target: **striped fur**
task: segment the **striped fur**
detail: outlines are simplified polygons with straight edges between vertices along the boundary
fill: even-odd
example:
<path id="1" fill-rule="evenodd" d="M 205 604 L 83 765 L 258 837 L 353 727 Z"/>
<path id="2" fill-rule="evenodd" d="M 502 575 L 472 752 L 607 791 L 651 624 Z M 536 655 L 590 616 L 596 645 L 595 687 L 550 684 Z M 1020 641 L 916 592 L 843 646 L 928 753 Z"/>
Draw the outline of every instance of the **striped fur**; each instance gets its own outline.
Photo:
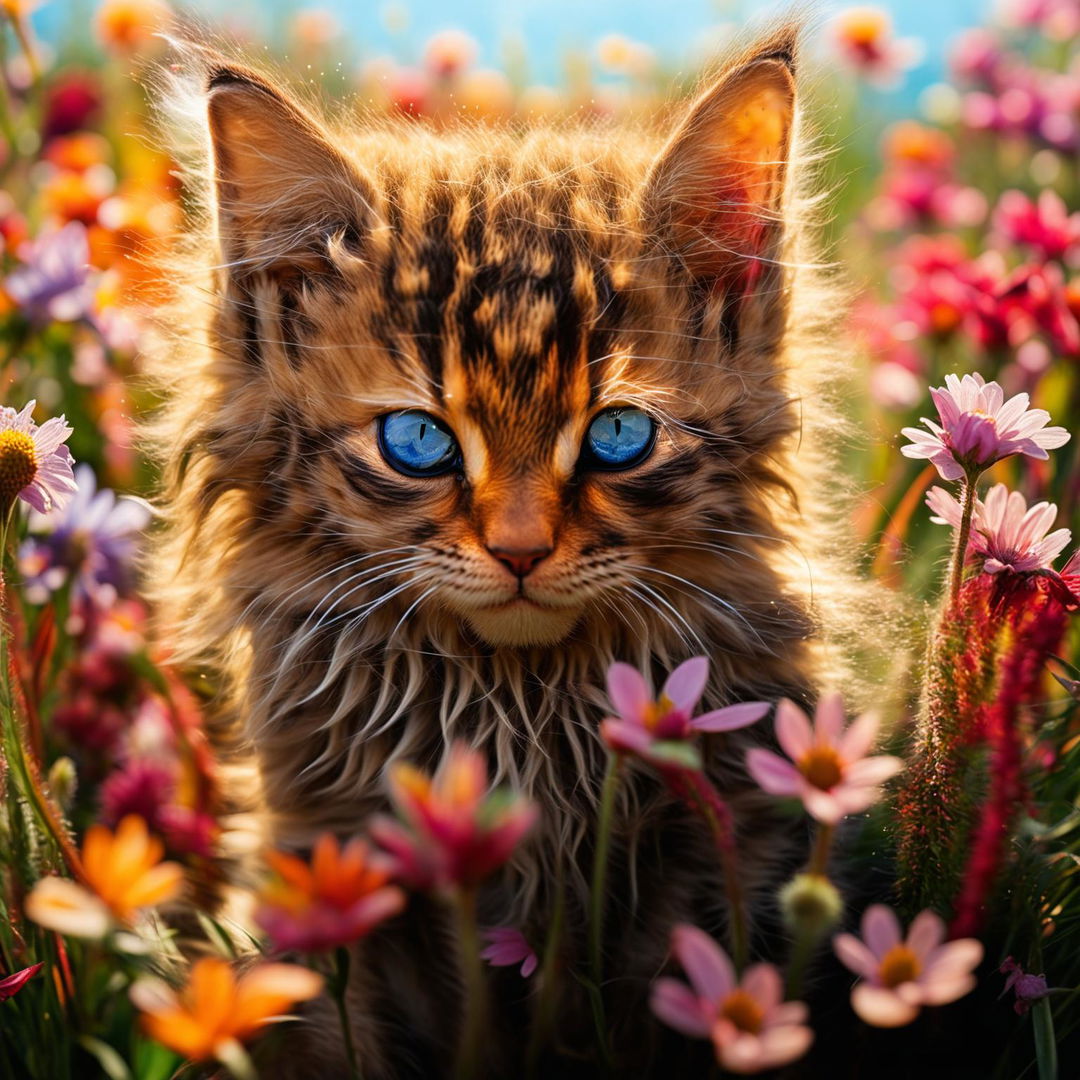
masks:
<path id="1" fill-rule="evenodd" d="M 214 673 L 219 724 L 256 764 L 263 821 L 274 842 L 303 849 L 324 828 L 352 834 L 384 803 L 383 770 L 399 757 L 433 768 L 450 738 L 466 738 L 489 755 L 494 779 L 527 791 L 542 807 L 542 825 L 483 900 L 485 922 L 515 924 L 542 941 L 559 879 L 569 894 L 568 962 L 578 955 L 592 825 L 605 756 L 597 738 L 605 667 L 619 658 L 661 674 L 695 652 L 713 660 L 707 706 L 748 699 L 813 699 L 820 680 L 840 678 L 835 635 L 857 596 L 818 496 L 823 468 L 813 401 L 829 363 L 833 292 L 810 258 L 795 116 L 787 116 L 797 34 L 786 27 L 732 59 L 691 108 L 644 129 L 430 130 L 415 122 L 326 122 L 260 73 L 192 47 L 168 94 L 189 90 L 211 138 L 207 169 L 191 168 L 190 190 L 207 192 L 205 220 L 177 250 L 181 300 L 164 321 L 160 369 L 170 399 L 152 434 L 164 469 L 165 530 L 150 565 L 169 641 L 184 662 Z M 611 908 L 613 995 L 628 1057 L 641 1076 L 656 1034 L 643 1022 L 644 989 L 662 964 L 670 923 L 684 918 L 723 932 L 722 888 L 703 833 L 648 775 L 635 770 L 620 804 Z M 436 914 L 377 936 L 357 966 L 358 1039 L 369 1055 L 365 1075 L 436 1075 L 453 1035 L 455 977 Z M 765 945 L 774 888 L 803 839 L 747 781 L 740 760 L 753 733 L 707 737 L 709 768 L 738 813 L 745 881 Z M 413 480 L 387 468 L 373 436 L 379 414 L 411 406 L 445 418 L 464 448 L 465 475 Z M 626 473 L 583 473 L 577 457 L 588 421 L 605 404 L 640 405 L 660 420 L 655 452 Z M 543 613 L 491 612 L 506 597 L 505 573 L 484 548 L 502 530 L 539 537 L 555 549 L 528 584 Z M 571 980 L 560 1032 L 571 1057 L 589 1053 L 585 1005 Z M 341 1066 L 331 1027 L 313 1026 L 297 1076 Z M 506 1070 L 521 1032 L 492 1044 Z M 778 159 L 757 153 L 757 138 L 774 140 Z"/>

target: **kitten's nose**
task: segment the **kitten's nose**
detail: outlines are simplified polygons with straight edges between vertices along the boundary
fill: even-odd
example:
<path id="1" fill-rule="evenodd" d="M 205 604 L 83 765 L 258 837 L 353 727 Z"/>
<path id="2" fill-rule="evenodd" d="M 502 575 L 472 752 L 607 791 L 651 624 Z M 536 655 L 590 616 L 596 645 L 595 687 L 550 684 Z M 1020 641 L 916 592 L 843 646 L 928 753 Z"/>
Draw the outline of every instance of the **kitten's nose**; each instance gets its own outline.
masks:
<path id="1" fill-rule="evenodd" d="M 552 547 L 540 547 L 528 549 L 521 549 L 494 547 L 489 546 L 487 550 L 491 553 L 494 558 L 505 566 L 518 578 L 524 578 L 533 571 L 538 564 L 552 552 Z"/>

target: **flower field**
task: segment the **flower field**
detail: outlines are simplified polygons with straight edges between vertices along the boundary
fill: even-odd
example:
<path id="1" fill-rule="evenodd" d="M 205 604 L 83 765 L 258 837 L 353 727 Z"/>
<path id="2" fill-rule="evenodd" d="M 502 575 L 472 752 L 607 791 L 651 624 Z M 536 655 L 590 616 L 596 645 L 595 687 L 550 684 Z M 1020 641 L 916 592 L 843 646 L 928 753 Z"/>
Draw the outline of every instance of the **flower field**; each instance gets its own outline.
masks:
<path id="1" fill-rule="evenodd" d="M 389 813 L 358 825 L 356 837 L 323 836 L 311 853 L 261 850 L 241 889 L 230 878 L 235 852 L 224 774 L 205 722 L 216 689 L 206 677 L 174 667 L 139 588 L 143 539 L 157 527 L 155 470 L 140 451 L 138 429 L 159 403 L 141 361 L 158 309 L 172 298 L 164 257 L 190 212 L 177 168 L 161 148 L 146 86 L 168 57 L 166 0 L 102 0 L 89 33 L 40 41 L 25 0 L 0 0 L 0 375 L 0 547 L 3 556 L 0 662 L 0 1078 L 161 1080 L 180 1075 L 274 1076 L 273 1050 L 312 999 L 331 1001 L 353 1079 L 368 1074 L 349 1019 L 349 948 L 421 898 L 451 912 L 458 931 L 462 1021 L 453 1074 L 481 1077 L 493 968 L 516 972 L 535 1005 L 526 1058 L 541 1077 L 561 976 L 588 988 L 596 1028 L 597 1076 L 611 1067 L 602 940 L 612 821 L 629 770 L 649 770 L 707 831 L 724 872 L 731 931 L 723 942 L 687 923 L 673 928 L 670 968 L 653 983 L 650 1009 L 678 1037 L 711 1044 L 717 1074 L 825 1075 L 853 1053 L 846 1076 L 895 1076 L 884 1064 L 905 1056 L 927 1077 L 1063 1080 L 1080 1075 L 1080 120 L 1080 7 L 1075 0 L 1012 0 L 950 44 L 948 73 L 903 117 L 892 96 L 920 57 L 920 43 L 898 38 L 880 10 L 846 9 L 819 31 L 809 117 L 825 150 L 830 252 L 851 285 L 843 466 L 855 494 L 848 531 L 863 553 L 862 571 L 893 599 L 906 637 L 882 663 L 878 710 L 850 717 L 839 694 L 824 693 L 812 715 L 792 701 L 742 702 L 698 714 L 711 663 L 697 656 L 674 668 L 661 689 L 628 663 L 611 666 L 597 729 L 609 759 L 597 810 L 586 971 L 559 971 L 557 911 L 547 940 L 527 940 L 517 927 L 479 925 L 476 896 L 535 827 L 542 810 L 512 788 L 489 788 L 490 762 L 457 742 L 430 772 L 399 762 L 385 776 Z M 613 117 L 657 107 L 677 80 L 646 44 L 613 34 L 568 61 L 562 85 L 532 85 L 521 57 L 501 70 L 477 66 L 475 41 L 456 30 L 356 66 L 331 14 L 309 8 L 278 27 L 282 70 L 318 71 L 321 92 L 439 127 Z M 813 835 L 809 860 L 778 895 L 786 935 L 773 956 L 754 949 L 740 889 L 740 844 L 727 803 L 702 766 L 700 740 L 756 724 L 775 730 L 776 749 L 750 749 L 744 766 L 753 782 Z M 245 892 L 245 924 L 215 905 L 230 890 Z"/>

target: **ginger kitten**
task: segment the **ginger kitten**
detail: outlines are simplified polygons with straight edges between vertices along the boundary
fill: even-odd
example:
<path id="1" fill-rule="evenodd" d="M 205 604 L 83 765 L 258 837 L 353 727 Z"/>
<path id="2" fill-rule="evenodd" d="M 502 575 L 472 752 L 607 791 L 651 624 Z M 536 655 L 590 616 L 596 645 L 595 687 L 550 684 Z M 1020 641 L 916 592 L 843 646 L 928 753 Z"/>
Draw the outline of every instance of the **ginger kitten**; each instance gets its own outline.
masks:
<path id="1" fill-rule="evenodd" d="M 799 443 L 804 416 L 798 388 L 823 352 L 821 329 L 831 314 L 807 261 L 796 180 L 796 30 L 782 28 L 736 58 L 663 130 L 568 125 L 524 131 L 489 127 L 435 133 L 417 121 L 322 119 L 265 76 L 193 47 L 180 75 L 195 91 L 208 149 L 205 223 L 180 250 L 181 291 L 160 365 L 171 395 L 155 434 L 165 473 L 168 524 L 151 569 L 176 651 L 220 678 L 219 714 L 235 723 L 239 748 L 254 756 L 270 842 L 303 850 L 324 829 L 352 835 L 385 803 L 382 771 L 400 757 L 433 769 L 451 737 L 483 748 L 496 780 L 524 789 L 541 807 L 541 825 L 481 900 L 484 924 L 517 926 L 542 946 L 559 881 L 567 893 L 563 969 L 581 968 L 594 815 L 605 757 L 598 735 L 606 666 L 621 658 L 661 676 L 689 655 L 707 653 L 713 668 L 704 708 L 749 699 L 814 699 L 822 618 L 846 586 L 827 560 L 814 562 L 814 609 L 802 553 L 817 551 L 798 504 L 812 497 L 816 467 Z M 617 1067 L 645 1076 L 661 1039 L 645 1004 L 675 921 L 692 921 L 722 936 L 726 926 L 719 872 L 705 832 L 647 771 L 633 770 L 620 803 L 606 927 Z M 366 1077 L 440 1076 L 450 1058 L 459 1009 L 451 932 L 438 911 L 415 900 L 409 912 L 356 950 L 352 1008 Z M 772 727 L 705 738 L 710 773 L 737 812 L 744 882 L 763 946 L 779 878 L 797 861 L 804 837 L 743 774 L 743 747 Z M 594 1074 L 597 1057 L 585 993 L 566 973 L 549 1064 L 553 1075 Z M 534 984 L 501 971 L 490 1049 L 494 1076 L 519 1069 Z M 270 1076 L 343 1076 L 341 1046 L 328 1008 L 325 1021 L 292 1028 Z"/>

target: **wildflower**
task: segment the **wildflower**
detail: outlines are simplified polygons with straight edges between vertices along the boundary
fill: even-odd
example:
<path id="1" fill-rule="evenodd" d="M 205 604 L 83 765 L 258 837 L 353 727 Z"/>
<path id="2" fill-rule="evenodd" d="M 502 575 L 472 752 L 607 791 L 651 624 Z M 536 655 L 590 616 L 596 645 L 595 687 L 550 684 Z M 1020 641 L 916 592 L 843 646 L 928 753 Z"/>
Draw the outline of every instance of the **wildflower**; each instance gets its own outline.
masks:
<path id="1" fill-rule="evenodd" d="M 1069 260 L 1080 253 L 1080 212 L 1069 214 L 1066 204 L 1056 192 L 1048 188 L 1040 193 L 1037 200 L 1033 200 L 1021 191 L 1011 190 L 1002 194 L 994 211 L 993 218 L 994 229 L 1005 242 L 1026 246 L 1042 259 Z"/>
<path id="2" fill-rule="evenodd" d="M 1037 975 L 1026 973 L 1012 956 L 1008 956 L 999 969 L 1000 973 L 1007 976 L 1002 996 L 1012 990 L 1015 996 L 1014 1011 L 1019 1015 L 1023 1015 L 1030 1011 L 1032 1004 L 1047 996 L 1050 992 L 1045 975 Z"/>
<path id="3" fill-rule="evenodd" d="M 976 939 L 966 938 L 944 943 L 945 925 L 941 918 L 929 910 L 923 910 L 913 921 L 904 939 L 895 913 L 886 905 L 873 905 L 865 911 L 862 921 L 862 940 L 850 934 L 839 934 L 834 939 L 834 949 L 841 962 L 863 979 L 853 988 L 851 1002 L 855 1011 L 866 1023 L 880 1027 L 898 1027 L 913 1022 L 923 1005 L 941 1005 L 955 1001 L 972 990 L 976 981 L 972 973 L 982 959 L 983 947 Z"/>
<path id="4" fill-rule="evenodd" d="M 877 734 L 878 718 L 873 714 L 864 714 L 845 729 L 843 703 L 839 694 L 830 694 L 818 701 L 813 724 L 799 707 L 785 698 L 778 705 L 775 724 L 777 739 L 790 761 L 768 750 L 754 748 L 747 752 L 747 767 L 755 780 L 767 793 L 798 797 L 812 816 L 825 824 L 836 824 L 844 815 L 862 812 L 880 798 L 879 785 L 904 768 L 900 758 L 885 755 L 868 756 Z"/>
<path id="5" fill-rule="evenodd" d="M 538 958 L 534 949 L 529 945 L 521 931 L 514 927 L 496 927 L 483 930 L 482 934 L 487 943 L 480 955 L 494 967 L 502 967 L 520 965 L 520 973 L 523 978 L 527 978 L 533 974 L 538 966 Z"/>
<path id="6" fill-rule="evenodd" d="M 437 33 L 428 40 L 424 50 L 424 63 L 427 69 L 438 78 L 447 79 L 452 78 L 471 66 L 475 61 L 478 51 L 477 43 L 470 35 L 458 29 L 448 29 Z"/>
<path id="7" fill-rule="evenodd" d="M 26 583 L 27 595 L 35 603 L 44 603 L 52 593 L 71 580 L 79 598 L 110 600 L 130 589 L 133 563 L 138 537 L 151 518 L 151 512 L 143 501 L 126 497 L 119 498 L 109 489 L 97 489 L 92 467 L 80 464 L 73 473 L 77 492 L 71 502 L 46 516 L 32 515 L 29 524 L 34 535 L 21 548 L 18 561 Z"/>
<path id="8" fill-rule="evenodd" d="M 894 37 L 892 23 L 888 14 L 879 7 L 850 7 L 837 15 L 832 24 L 832 39 L 838 54 L 857 73 L 880 88 L 887 89 L 897 85 L 903 72 L 919 63 L 923 50 L 920 42 L 914 39 L 898 39 Z"/>
<path id="9" fill-rule="evenodd" d="M 704 657 L 695 657 L 684 662 L 670 674 L 658 698 L 654 699 L 645 677 L 630 665 L 618 662 L 611 665 L 607 677 L 608 694 L 617 716 L 601 723 L 601 734 L 608 746 L 618 753 L 632 753 L 648 758 L 663 755 L 665 747 L 656 745 L 687 740 L 697 733 L 731 731 L 754 723 L 769 711 L 771 705 L 761 702 L 740 703 L 694 717 L 693 712 L 704 692 L 708 676 L 708 660 Z"/>
<path id="10" fill-rule="evenodd" d="M 0 1004 L 12 997 L 21 990 L 23 986 L 41 970 L 44 964 L 40 962 L 0 979 Z"/>
<path id="11" fill-rule="evenodd" d="M 25 911 L 27 917 L 48 929 L 77 937 L 98 938 L 104 936 L 116 922 L 127 922 L 142 909 L 159 905 L 175 897 L 182 886 L 182 871 L 178 863 L 160 862 L 164 849 L 161 841 L 151 837 L 144 820 L 132 814 L 122 820 L 114 833 L 103 825 L 94 825 L 87 831 L 82 850 L 82 865 L 86 886 L 52 875 L 39 880 L 26 898 Z"/>
<path id="12" fill-rule="evenodd" d="M 379 819 L 370 831 L 378 843 L 395 857 L 397 876 L 418 888 L 472 887 L 507 861 L 517 844 L 536 821 L 536 808 L 522 797 L 508 791 L 489 792 L 484 757 L 461 743 L 454 743 L 432 779 L 407 763 L 397 763 L 389 772 L 390 796 L 401 820 Z"/>
<path id="13" fill-rule="evenodd" d="M 983 558 L 982 570 L 990 574 L 1005 572 L 1023 573 L 1050 569 L 1051 565 L 1071 539 L 1070 530 L 1064 528 L 1047 533 L 1057 516 L 1057 507 L 1045 501 L 1028 508 L 1022 493 L 1009 491 L 1005 484 L 997 484 L 989 490 L 985 500 L 976 500 L 967 555 Z M 958 501 L 941 488 L 933 487 L 928 493 L 926 502 L 934 513 L 931 521 L 960 528 L 962 509 Z"/>
<path id="14" fill-rule="evenodd" d="M 320 975 L 294 964 L 261 963 L 248 970 L 237 979 L 227 961 L 217 957 L 204 957 L 195 962 L 186 986 L 177 992 L 159 979 L 141 979 L 132 986 L 130 993 L 133 1002 L 142 1014 L 142 1026 L 149 1036 L 191 1061 L 231 1058 L 242 1043 L 268 1023 L 277 1020 L 297 1003 L 316 997 L 322 990 L 324 980 Z"/>
<path id="15" fill-rule="evenodd" d="M 751 1074 L 780 1066 L 802 1057 L 813 1041 L 813 1032 L 806 1026 L 807 1010 L 802 1002 L 783 1002 L 781 977 L 773 965 L 761 963 L 749 967 L 737 983 L 729 957 L 706 933 L 690 925 L 679 925 L 673 931 L 672 948 L 690 980 L 690 986 L 672 978 L 660 978 L 653 987 L 651 1009 L 664 1023 L 691 1037 L 712 1039 L 720 1065 L 734 1073 Z"/>
<path id="16" fill-rule="evenodd" d="M 115 52 L 130 53 L 152 44 L 156 33 L 165 27 L 172 15 L 166 0 L 105 0 L 98 8 L 94 19 L 96 35 L 105 48 Z"/>
<path id="17" fill-rule="evenodd" d="M 24 265 L 9 274 L 5 282 L 6 292 L 19 306 L 28 319 L 36 325 L 43 326 L 55 321 L 72 322 L 87 317 L 92 308 L 93 290 L 89 280 L 89 243 L 85 226 L 77 221 L 71 221 L 58 230 L 44 233 L 30 245 L 25 254 Z"/>
<path id="18" fill-rule="evenodd" d="M 32 400 L 19 411 L 9 407 L 0 407 L 0 512 L 5 512 L 19 498 L 36 510 L 43 513 L 55 507 L 63 507 L 77 489 L 72 468 L 72 456 L 65 442 L 73 431 L 63 416 L 51 418 L 39 427 L 31 418 L 36 402 Z"/>
<path id="19" fill-rule="evenodd" d="M 278 851 L 267 852 L 266 859 L 278 878 L 262 890 L 255 918 L 280 950 L 317 951 L 351 943 L 364 936 L 379 923 L 403 910 L 406 898 L 402 889 L 390 884 L 391 868 L 388 858 L 372 853 L 368 845 L 358 838 L 340 848 L 336 838 L 327 832 L 317 840 L 309 863 L 293 855 Z"/>
<path id="20" fill-rule="evenodd" d="M 1061 447 L 1071 435 L 1062 427 L 1045 427 L 1051 416 L 1042 409 L 1028 409 L 1029 398 L 1026 393 L 1018 394 L 1005 403 L 1002 388 L 995 382 L 988 383 L 977 373 L 959 378 L 955 375 L 946 375 L 946 386 L 930 390 L 939 415 L 940 425 L 923 417 L 928 433 L 912 427 L 902 431 L 912 441 L 900 450 L 907 457 L 931 460 L 944 480 L 956 480 L 976 474 L 1003 458 L 1019 453 L 1041 460 L 1048 459 L 1047 450 Z"/>

